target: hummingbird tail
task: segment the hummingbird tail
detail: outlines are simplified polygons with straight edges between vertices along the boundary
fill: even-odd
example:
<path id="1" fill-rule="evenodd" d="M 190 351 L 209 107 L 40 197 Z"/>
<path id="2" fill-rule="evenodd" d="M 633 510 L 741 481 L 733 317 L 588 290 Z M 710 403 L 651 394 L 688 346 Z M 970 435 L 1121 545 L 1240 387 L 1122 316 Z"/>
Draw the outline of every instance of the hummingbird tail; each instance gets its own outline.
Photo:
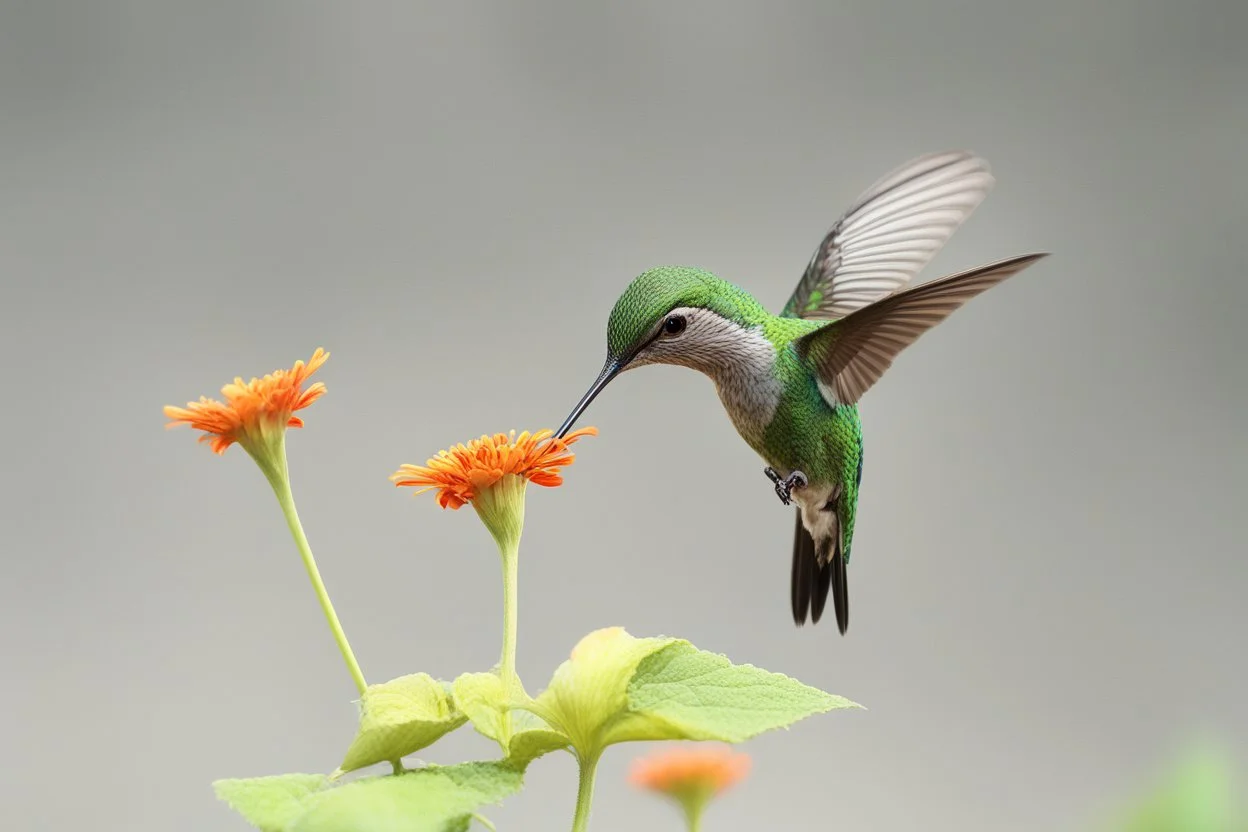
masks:
<path id="1" fill-rule="evenodd" d="M 796 522 L 792 560 L 791 587 L 791 602 L 794 621 L 797 626 L 803 626 L 807 622 L 808 613 L 812 613 L 813 623 L 817 623 L 826 600 L 827 585 L 819 581 L 819 569 L 814 540 L 802 522 L 801 509 L 796 510 Z"/>
<path id="2" fill-rule="evenodd" d="M 800 510 L 798 508 L 794 539 L 791 578 L 791 602 L 794 621 L 797 626 L 803 626 L 809 617 L 810 623 L 817 624 L 822 616 L 830 590 L 832 595 L 839 631 L 844 635 L 848 626 L 848 596 L 845 560 L 838 546 L 829 538 L 824 544 L 821 558 L 815 540 L 803 524 Z M 833 550 L 830 559 L 827 554 L 829 549 Z"/>
<path id="3" fill-rule="evenodd" d="M 830 574 L 834 605 L 839 631 L 843 635 L 847 632 L 849 613 L 846 562 L 841 550 L 837 546 L 830 563 L 824 567 L 824 571 Z"/>

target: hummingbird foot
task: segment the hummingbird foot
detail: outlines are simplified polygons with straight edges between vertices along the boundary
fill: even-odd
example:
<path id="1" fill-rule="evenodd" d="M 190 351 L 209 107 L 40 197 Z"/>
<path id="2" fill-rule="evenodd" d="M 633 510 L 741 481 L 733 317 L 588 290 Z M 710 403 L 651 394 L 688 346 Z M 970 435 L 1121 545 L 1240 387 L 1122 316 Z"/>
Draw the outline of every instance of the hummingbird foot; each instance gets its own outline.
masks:
<path id="1" fill-rule="evenodd" d="M 773 468 L 769 466 L 764 469 L 764 473 L 774 482 L 776 494 L 785 506 L 792 504 L 791 493 L 794 488 L 802 488 L 808 486 L 808 480 L 802 471 L 794 471 L 786 478 L 782 478 Z"/>

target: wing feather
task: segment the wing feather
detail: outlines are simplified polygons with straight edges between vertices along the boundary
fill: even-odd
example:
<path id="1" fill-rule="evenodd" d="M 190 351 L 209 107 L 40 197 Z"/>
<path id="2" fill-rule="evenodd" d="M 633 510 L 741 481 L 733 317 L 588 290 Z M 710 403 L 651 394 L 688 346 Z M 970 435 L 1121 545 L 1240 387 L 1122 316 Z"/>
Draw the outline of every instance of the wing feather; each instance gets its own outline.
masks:
<path id="1" fill-rule="evenodd" d="M 785 316 L 828 320 L 841 318 L 881 298 L 905 288 L 988 194 L 994 182 L 986 161 L 965 150 L 926 154 L 901 165 L 865 190 L 826 235 L 810 261 L 800 282 L 781 314 Z"/>
<path id="2" fill-rule="evenodd" d="M 875 302 L 832 324 L 811 332 L 794 342 L 798 352 L 811 362 L 825 392 L 841 404 L 854 404 L 887 370 L 899 353 L 973 297 L 1016 274 L 1047 255 L 1031 254 L 998 262 L 922 284 Z"/>

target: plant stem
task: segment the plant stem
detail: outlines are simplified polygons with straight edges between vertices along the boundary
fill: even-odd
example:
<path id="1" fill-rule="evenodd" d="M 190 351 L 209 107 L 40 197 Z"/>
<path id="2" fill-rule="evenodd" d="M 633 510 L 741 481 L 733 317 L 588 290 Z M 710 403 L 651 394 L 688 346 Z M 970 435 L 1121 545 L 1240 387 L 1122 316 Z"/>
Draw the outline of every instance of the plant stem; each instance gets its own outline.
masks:
<path id="1" fill-rule="evenodd" d="M 516 672 L 516 657 L 518 610 L 518 564 L 520 541 L 523 532 L 526 479 L 518 475 L 507 474 L 492 486 L 482 489 L 472 502 L 473 507 L 498 546 L 503 570 L 503 637 L 502 652 L 498 668 L 505 699 L 500 722 L 500 742 L 506 752 L 511 738 L 511 718 L 509 709 L 512 702 L 523 697 L 523 687 Z"/>
<path id="2" fill-rule="evenodd" d="M 700 832 L 701 828 L 701 820 L 703 812 L 707 804 L 706 800 L 692 800 L 684 803 L 684 807 L 688 832 Z"/>
<path id="3" fill-rule="evenodd" d="M 595 752 L 592 756 L 583 758 L 578 754 L 579 775 L 577 800 L 573 824 L 571 832 L 586 832 L 591 809 L 597 766 L 601 752 Z"/>
<path id="4" fill-rule="evenodd" d="M 274 490 L 323 612 L 349 672 L 360 694 L 365 692 L 367 684 L 338 618 L 320 574 L 297 512 L 287 470 L 284 448 L 280 452 L 281 471 L 275 470 L 262 463 L 261 467 Z"/>
<path id="5" fill-rule="evenodd" d="M 499 666 L 500 677 L 502 681 L 507 703 L 518 697 L 522 689 L 516 670 L 516 653 L 518 629 L 518 557 L 519 540 L 508 546 L 499 546 L 503 571 L 503 630 L 502 653 Z M 505 742 L 509 742 L 511 733 L 510 711 L 505 711 L 503 715 L 503 736 Z"/>

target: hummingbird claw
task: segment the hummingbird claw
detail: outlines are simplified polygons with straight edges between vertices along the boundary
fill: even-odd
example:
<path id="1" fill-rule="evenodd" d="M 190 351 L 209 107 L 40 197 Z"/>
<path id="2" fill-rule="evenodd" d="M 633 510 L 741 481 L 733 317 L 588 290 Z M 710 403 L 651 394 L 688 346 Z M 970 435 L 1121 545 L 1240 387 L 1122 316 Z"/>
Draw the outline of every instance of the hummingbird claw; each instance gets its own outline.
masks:
<path id="1" fill-rule="evenodd" d="M 775 491 L 782 503 L 787 506 L 791 504 L 791 489 L 804 487 L 809 484 L 806 476 L 800 471 L 793 471 L 787 478 L 783 478 L 772 468 L 768 466 L 763 471 L 775 485 Z"/>
<path id="2" fill-rule="evenodd" d="M 783 504 L 787 506 L 791 504 L 791 495 L 790 497 L 791 488 L 787 487 L 786 483 L 782 482 L 777 484 L 775 488 L 777 495 Z"/>

